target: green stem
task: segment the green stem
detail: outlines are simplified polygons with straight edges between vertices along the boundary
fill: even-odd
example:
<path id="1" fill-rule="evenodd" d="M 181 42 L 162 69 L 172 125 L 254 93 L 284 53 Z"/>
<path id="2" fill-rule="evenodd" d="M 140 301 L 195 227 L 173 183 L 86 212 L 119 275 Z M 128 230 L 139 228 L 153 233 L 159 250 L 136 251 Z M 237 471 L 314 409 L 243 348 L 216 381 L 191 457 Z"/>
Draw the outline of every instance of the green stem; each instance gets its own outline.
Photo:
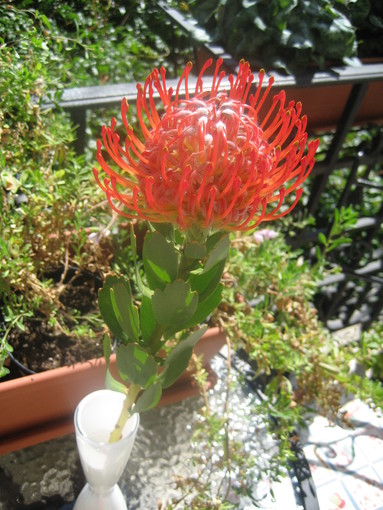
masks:
<path id="1" fill-rule="evenodd" d="M 141 389 L 140 385 L 132 384 L 129 388 L 125 399 L 123 403 L 123 407 L 121 411 L 120 415 L 114 429 L 111 433 L 109 439 L 109 443 L 113 443 L 119 441 L 122 437 L 122 432 L 127 421 L 131 417 L 132 413 L 132 408 L 139 393 Z"/>

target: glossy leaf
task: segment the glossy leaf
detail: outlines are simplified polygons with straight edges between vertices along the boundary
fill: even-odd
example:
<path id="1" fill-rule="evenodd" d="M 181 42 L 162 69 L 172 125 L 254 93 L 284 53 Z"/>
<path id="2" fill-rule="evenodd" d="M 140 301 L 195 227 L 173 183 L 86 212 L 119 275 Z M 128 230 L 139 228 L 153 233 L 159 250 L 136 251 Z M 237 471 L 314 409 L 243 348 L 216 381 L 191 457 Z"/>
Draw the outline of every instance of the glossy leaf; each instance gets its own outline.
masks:
<path id="1" fill-rule="evenodd" d="M 106 362 L 106 364 L 109 364 L 111 353 L 112 355 L 111 341 L 110 336 L 106 333 L 104 334 L 103 343 L 103 351 Z"/>
<path id="2" fill-rule="evenodd" d="M 327 239 L 324 233 L 323 232 L 319 232 L 318 236 L 318 240 L 321 244 L 326 245 L 327 243 Z"/>
<path id="3" fill-rule="evenodd" d="M 206 245 L 201 244 L 196 241 L 194 241 L 186 243 L 185 248 L 185 256 L 191 259 L 203 259 L 206 255 L 207 252 Z"/>
<path id="4" fill-rule="evenodd" d="M 207 326 L 197 331 L 193 332 L 188 338 L 181 340 L 175 348 L 171 352 L 164 365 L 165 368 L 160 377 L 162 383 L 162 387 L 166 388 L 170 386 L 174 383 L 187 367 L 195 345 L 205 332 L 207 330 Z"/>
<path id="5" fill-rule="evenodd" d="M 207 238 L 206 243 L 207 252 L 210 253 L 211 251 L 217 244 L 223 236 L 224 234 L 220 231 L 218 231 L 214 233 Z"/>
<path id="6" fill-rule="evenodd" d="M 142 295 L 151 298 L 153 291 L 143 283 L 139 270 L 137 261 L 137 257 L 136 236 L 134 235 L 134 231 L 132 227 L 131 230 L 131 236 L 130 236 L 132 251 L 133 261 L 135 269 L 135 280 L 140 291 Z"/>
<path id="7" fill-rule="evenodd" d="M 122 383 L 114 378 L 111 373 L 109 369 L 109 367 L 106 368 L 105 379 L 105 388 L 110 390 L 115 391 L 122 393 L 127 394 L 127 387 Z"/>
<path id="8" fill-rule="evenodd" d="M 110 274 L 106 278 L 104 284 L 98 295 L 99 310 L 106 324 L 114 336 L 119 339 L 127 341 L 129 338 L 125 333 L 116 315 L 111 294 L 111 289 L 116 285 L 122 284 L 125 285 L 127 281 L 124 277 Z"/>
<path id="9" fill-rule="evenodd" d="M 219 284 L 214 291 L 205 301 L 199 302 L 195 313 L 189 323 L 184 326 L 188 328 L 199 324 L 206 320 L 208 316 L 212 314 L 221 302 L 222 298 L 222 291 L 223 287 L 222 284 Z"/>
<path id="10" fill-rule="evenodd" d="M 140 347 L 137 345 L 131 343 L 127 345 L 122 345 L 117 348 L 116 355 L 117 368 L 122 379 L 132 384 L 139 385 L 144 388 L 148 387 L 153 382 L 156 375 L 158 367 L 156 362 L 153 357 Z"/>
<path id="11" fill-rule="evenodd" d="M 221 279 L 225 265 L 225 260 L 224 260 L 213 266 L 210 270 L 206 272 L 202 269 L 191 273 L 189 280 L 192 290 L 198 292 L 199 302 L 200 303 L 205 300 L 215 291 L 221 280 Z"/>

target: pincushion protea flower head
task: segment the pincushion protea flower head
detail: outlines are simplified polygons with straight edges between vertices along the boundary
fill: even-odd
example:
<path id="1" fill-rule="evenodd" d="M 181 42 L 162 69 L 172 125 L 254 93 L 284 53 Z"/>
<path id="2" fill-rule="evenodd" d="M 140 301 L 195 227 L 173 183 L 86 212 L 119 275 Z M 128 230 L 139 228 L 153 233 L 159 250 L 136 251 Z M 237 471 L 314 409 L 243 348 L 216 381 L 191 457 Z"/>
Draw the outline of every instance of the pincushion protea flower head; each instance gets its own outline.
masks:
<path id="1" fill-rule="evenodd" d="M 112 119 L 110 127 L 102 127 L 102 142 L 98 140 L 97 159 L 106 176 L 100 181 L 98 170 L 94 169 L 96 180 L 105 193 L 112 208 L 125 217 L 143 219 L 156 223 L 172 223 L 182 230 L 194 229 L 207 230 L 250 230 L 264 221 L 274 220 L 286 214 L 294 208 L 302 193 L 302 184 L 311 172 L 318 141 L 310 142 L 307 147 L 306 117 L 301 115 L 302 105 L 293 101 L 286 105 L 284 90 L 274 97 L 268 112 L 262 112 L 273 81 L 272 77 L 263 91 L 264 70 L 259 71 L 259 80 L 254 92 L 250 94 L 254 77 L 247 62 L 241 60 L 237 76 L 229 76 L 229 91 L 221 91 L 221 84 L 226 72 L 220 70 L 222 63 L 220 59 L 216 65 L 211 87 L 204 91 L 203 76 L 211 61 L 206 63 L 199 75 L 193 93 L 189 89 L 189 76 L 192 66 L 188 63 L 179 81 L 176 91 L 167 87 L 164 68 L 154 70 L 147 78 L 143 87 L 137 86 L 137 113 L 141 130 L 140 136 L 136 135 L 127 120 L 128 104 L 126 100 L 122 101 L 121 110 L 126 136 L 123 142 L 115 130 L 116 120 Z M 282 209 L 283 201 L 290 195 L 289 205 Z M 159 107 L 155 102 L 155 94 L 163 104 Z M 185 90 L 183 99 L 180 91 L 183 83 Z M 105 160 L 103 147 L 109 157 Z"/>

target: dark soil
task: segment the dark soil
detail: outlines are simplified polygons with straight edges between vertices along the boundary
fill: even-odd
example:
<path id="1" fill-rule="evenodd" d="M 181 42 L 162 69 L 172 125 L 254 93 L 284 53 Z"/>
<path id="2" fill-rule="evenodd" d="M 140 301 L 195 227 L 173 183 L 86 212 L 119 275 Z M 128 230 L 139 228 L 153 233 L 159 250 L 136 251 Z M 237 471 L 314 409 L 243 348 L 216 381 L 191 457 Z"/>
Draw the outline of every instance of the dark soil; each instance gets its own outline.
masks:
<path id="1" fill-rule="evenodd" d="M 31 321 L 26 324 L 26 332 L 16 331 L 11 335 L 10 340 L 14 350 L 12 354 L 15 359 L 34 372 L 38 372 L 61 366 L 70 365 L 79 361 L 83 361 L 102 356 L 103 355 L 101 343 L 94 338 L 79 338 L 62 334 L 58 334 L 44 323 L 37 321 Z"/>
<path id="2" fill-rule="evenodd" d="M 14 329 L 9 336 L 9 342 L 13 348 L 13 359 L 34 372 L 39 372 L 53 368 L 71 365 L 77 362 L 103 356 L 102 345 L 102 333 L 98 332 L 95 337 L 77 336 L 71 332 L 64 331 L 59 327 L 50 325 L 45 317 L 38 317 L 24 321 L 25 331 Z M 97 294 L 101 284 L 101 279 L 93 273 L 85 273 L 76 276 L 70 275 L 69 281 L 59 298 L 60 304 L 59 312 L 60 316 L 60 321 L 69 331 L 73 325 L 73 321 L 70 317 L 75 309 L 75 316 L 80 315 L 76 321 L 86 324 L 88 323 L 80 316 L 91 313 L 98 314 Z M 11 371 L 11 377 L 22 375 L 18 366 L 13 362 L 10 367 Z"/>

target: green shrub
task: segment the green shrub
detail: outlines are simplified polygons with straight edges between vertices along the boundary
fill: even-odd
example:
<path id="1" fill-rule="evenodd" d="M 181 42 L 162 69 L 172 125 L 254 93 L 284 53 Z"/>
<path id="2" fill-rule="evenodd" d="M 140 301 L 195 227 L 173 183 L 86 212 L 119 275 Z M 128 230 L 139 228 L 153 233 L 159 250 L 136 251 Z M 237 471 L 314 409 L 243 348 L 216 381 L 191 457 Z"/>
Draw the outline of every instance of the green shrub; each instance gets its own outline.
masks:
<path id="1" fill-rule="evenodd" d="M 189 10 L 198 21 L 207 31 L 212 42 L 223 45 L 228 52 L 238 59 L 244 58 L 257 67 L 263 66 L 267 69 L 280 69 L 293 74 L 297 74 L 317 68 L 324 68 L 330 64 L 334 65 L 349 64 L 361 57 L 378 57 L 383 55 L 382 44 L 383 11 L 379 0 L 356 0 L 352 1 L 338 0 L 256 0 L 249 1 L 233 0 L 193 0 L 187 8 L 184 2 L 175 2 L 180 8 Z"/>

